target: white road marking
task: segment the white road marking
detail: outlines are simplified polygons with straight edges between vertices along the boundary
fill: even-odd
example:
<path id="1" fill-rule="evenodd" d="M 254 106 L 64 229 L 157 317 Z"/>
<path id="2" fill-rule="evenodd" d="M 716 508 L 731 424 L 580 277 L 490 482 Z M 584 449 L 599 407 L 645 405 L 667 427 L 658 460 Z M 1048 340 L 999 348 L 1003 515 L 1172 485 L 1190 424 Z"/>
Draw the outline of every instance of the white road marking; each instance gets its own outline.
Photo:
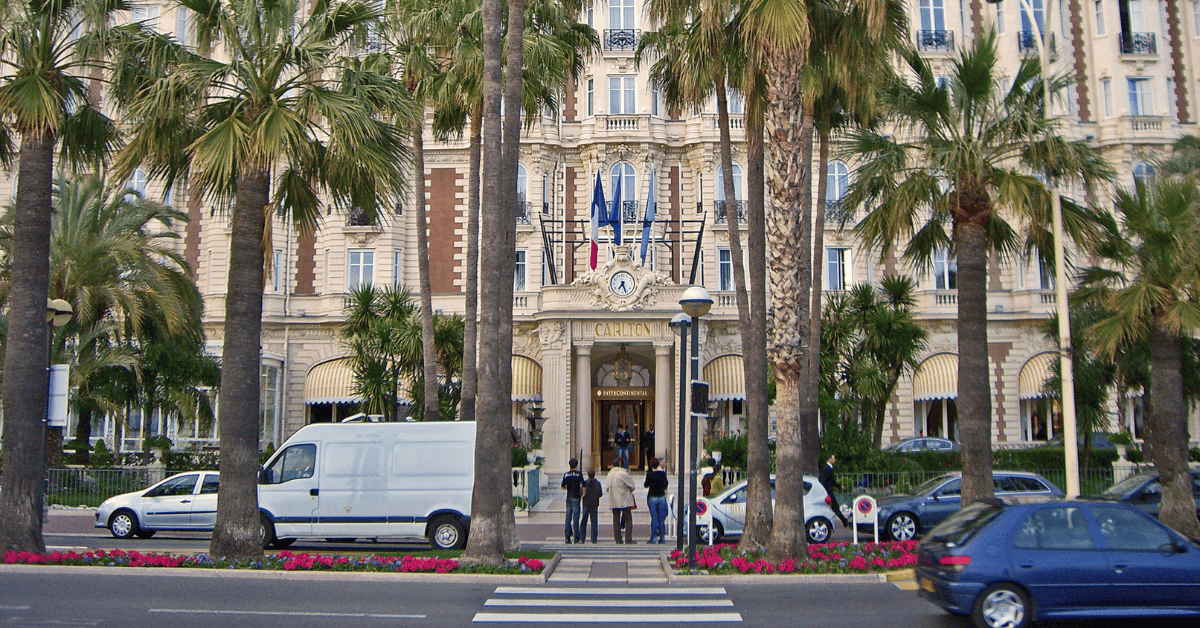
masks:
<path id="1" fill-rule="evenodd" d="M 19 606 L 4 606 L 0 605 L 0 610 L 30 610 L 31 607 L 27 605 Z"/>
<path id="2" fill-rule="evenodd" d="M 532 614 L 477 613 L 473 621 L 480 623 L 567 623 L 571 624 L 594 623 L 610 623 L 621 624 L 644 623 L 735 623 L 743 621 L 740 613 L 647 614 L 619 614 L 615 613 L 579 614 L 572 613 L 554 614 Z"/>
<path id="3" fill-rule="evenodd" d="M 558 607 L 566 605 L 573 605 L 577 607 L 597 606 L 621 608 L 699 608 L 730 607 L 734 606 L 732 600 L 690 600 L 686 599 L 664 600 L 650 600 L 640 599 L 616 600 L 608 599 L 592 602 L 585 599 L 488 599 L 484 606 L 517 607 Z"/>
<path id="4" fill-rule="evenodd" d="M 635 595 L 639 596 L 652 595 L 726 595 L 725 587 L 700 587 L 678 588 L 661 587 L 655 588 L 648 587 L 635 589 L 629 588 L 556 587 L 545 588 L 523 587 L 496 587 L 495 595 L 512 595 L 516 594 L 537 595 L 583 595 L 587 596 L 604 595 Z"/>
<path id="5" fill-rule="evenodd" d="M 315 617 L 358 618 L 414 619 L 425 619 L 426 615 L 386 614 L 356 613 L 308 612 L 270 611 L 211 610 L 207 609 L 149 609 L 148 612 L 155 613 L 190 614 L 242 615 L 263 616 L 292 616 Z"/>

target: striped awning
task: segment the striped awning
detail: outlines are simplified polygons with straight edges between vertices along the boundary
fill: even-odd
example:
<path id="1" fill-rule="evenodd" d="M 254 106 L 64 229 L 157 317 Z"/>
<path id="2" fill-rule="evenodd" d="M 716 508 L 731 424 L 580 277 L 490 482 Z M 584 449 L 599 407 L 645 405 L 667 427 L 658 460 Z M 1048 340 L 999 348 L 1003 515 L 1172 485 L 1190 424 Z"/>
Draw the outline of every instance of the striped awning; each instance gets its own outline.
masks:
<path id="1" fill-rule="evenodd" d="M 712 360 L 704 367 L 703 372 L 705 380 L 709 385 L 709 400 L 721 401 L 745 399 L 745 384 L 743 358 L 739 355 L 725 355 Z"/>
<path id="2" fill-rule="evenodd" d="M 305 404 L 311 405 L 322 404 L 351 403 L 359 402 L 361 399 L 353 394 L 354 374 L 350 358 L 342 358 L 321 363 L 312 368 L 309 372 L 305 382 Z"/>
<path id="3" fill-rule="evenodd" d="M 1053 374 L 1053 370 L 1057 359 L 1057 354 L 1053 352 L 1047 352 L 1033 356 L 1022 368 L 1019 378 L 1019 399 L 1023 400 L 1044 397 L 1045 393 L 1044 389 L 1045 383 Z"/>
<path id="4" fill-rule="evenodd" d="M 914 376 L 913 385 L 914 393 L 913 400 L 918 401 L 944 399 L 956 399 L 958 384 L 957 377 L 958 359 L 956 354 L 950 353 L 942 353 L 930 357 L 920 364 Z"/>
<path id="5" fill-rule="evenodd" d="M 512 384 L 511 397 L 512 401 L 542 401 L 542 367 L 533 359 L 519 355 L 512 355 Z"/>

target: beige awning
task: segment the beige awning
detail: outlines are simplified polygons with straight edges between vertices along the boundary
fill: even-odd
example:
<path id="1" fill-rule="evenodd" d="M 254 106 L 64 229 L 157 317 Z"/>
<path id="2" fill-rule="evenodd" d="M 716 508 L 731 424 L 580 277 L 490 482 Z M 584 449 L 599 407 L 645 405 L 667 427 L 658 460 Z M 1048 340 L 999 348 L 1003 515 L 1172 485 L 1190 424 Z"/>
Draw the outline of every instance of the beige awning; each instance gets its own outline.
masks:
<path id="1" fill-rule="evenodd" d="M 349 358 L 341 358 L 317 364 L 309 372 L 305 382 L 305 404 L 311 405 L 320 404 L 355 403 L 361 401 L 360 397 L 353 394 L 354 376 L 353 367 Z"/>
<path id="2" fill-rule="evenodd" d="M 709 385 L 709 399 L 719 401 L 745 399 L 745 382 L 743 360 L 741 355 L 725 355 L 710 361 L 703 369 L 704 379 Z"/>
<path id="3" fill-rule="evenodd" d="M 942 399 L 956 399 L 958 386 L 957 375 L 958 359 L 956 354 L 950 353 L 942 353 L 930 357 L 920 364 L 914 376 L 913 384 L 914 394 L 914 401 L 918 401 Z"/>
<path id="4" fill-rule="evenodd" d="M 1019 399 L 1023 400 L 1035 398 L 1040 398 L 1045 396 L 1044 386 L 1046 381 L 1052 377 L 1058 354 L 1050 351 L 1033 356 L 1022 368 L 1019 378 Z"/>
<path id="5" fill-rule="evenodd" d="M 533 359 L 519 355 L 512 355 L 512 384 L 511 397 L 512 401 L 542 401 L 542 367 Z"/>

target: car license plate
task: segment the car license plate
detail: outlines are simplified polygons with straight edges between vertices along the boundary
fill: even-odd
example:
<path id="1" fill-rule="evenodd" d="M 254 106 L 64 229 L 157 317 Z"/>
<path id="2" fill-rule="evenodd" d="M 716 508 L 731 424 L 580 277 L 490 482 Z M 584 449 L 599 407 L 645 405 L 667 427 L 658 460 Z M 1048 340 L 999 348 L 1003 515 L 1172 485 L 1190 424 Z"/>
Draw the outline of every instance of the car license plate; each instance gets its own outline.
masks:
<path id="1" fill-rule="evenodd" d="M 920 578 L 920 584 L 921 588 L 926 591 L 931 593 L 935 592 L 934 584 L 931 580 L 924 578 Z"/>

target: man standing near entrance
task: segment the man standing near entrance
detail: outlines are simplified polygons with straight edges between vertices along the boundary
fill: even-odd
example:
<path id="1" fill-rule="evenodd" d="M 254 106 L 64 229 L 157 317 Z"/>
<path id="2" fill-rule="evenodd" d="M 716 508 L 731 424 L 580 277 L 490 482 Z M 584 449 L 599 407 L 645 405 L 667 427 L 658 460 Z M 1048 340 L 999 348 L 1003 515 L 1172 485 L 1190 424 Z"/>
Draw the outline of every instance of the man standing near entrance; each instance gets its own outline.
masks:
<path id="1" fill-rule="evenodd" d="M 625 424 L 619 424 L 613 438 L 617 451 L 617 457 L 614 463 L 614 467 L 621 467 L 628 468 L 629 464 L 629 456 L 630 436 L 625 430 Z"/>
<path id="2" fill-rule="evenodd" d="M 633 532 L 632 509 L 634 505 L 633 493 L 635 486 L 630 476 L 624 467 L 615 464 L 608 474 L 605 487 L 608 493 L 613 514 L 613 532 L 616 543 L 633 544 Z M 624 527 L 624 540 L 622 540 L 621 531 Z"/>
<path id="3" fill-rule="evenodd" d="M 653 425 L 641 436 L 642 461 L 648 464 L 648 461 L 654 457 L 655 453 L 655 435 Z M 649 470 L 648 465 L 646 469 Z"/>
<path id="4" fill-rule="evenodd" d="M 578 459 L 572 458 L 569 462 L 570 469 L 563 477 L 561 485 L 567 491 L 566 500 L 567 506 L 565 524 L 565 537 L 567 545 L 572 543 L 572 537 L 577 544 L 583 542 L 583 536 L 580 527 L 581 488 L 583 484 L 583 475 L 578 469 Z"/>

